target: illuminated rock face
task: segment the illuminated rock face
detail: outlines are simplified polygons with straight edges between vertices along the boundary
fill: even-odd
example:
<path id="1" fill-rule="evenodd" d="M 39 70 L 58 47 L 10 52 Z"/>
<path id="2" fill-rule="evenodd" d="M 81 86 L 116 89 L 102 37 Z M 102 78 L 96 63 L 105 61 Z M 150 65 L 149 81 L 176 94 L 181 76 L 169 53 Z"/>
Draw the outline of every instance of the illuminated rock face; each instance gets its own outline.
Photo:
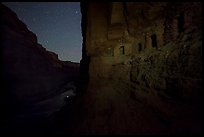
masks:
<path id="1" fill-rule="evenodd" d="M 3 82 L 4 89 L 5 101 L 11 103 L 16 104 L 20 102 L 26 104 L 30 102 L 34 102 L 55 94 L 57 90 L 60 86 L 78 75 L 79 71 L 79 65 L 69 62 L 62 62 L 58 59 L 58 55 L 52 52 L 48 51 L 41 45 L 37 43 L 37 38 L 35 34 L 27 29 L 26 25 L 18 19 L 17 15 L 5 6 L 1 4 L 1 58 L 2 68 Z"/>
<path id="2" fill-rule="evenodd" d="M 105 78 L 131 82 L 151 88 L 162 90 L 167 90 L 169 81 L 174 81 L 185 89 L 188 83 L 196 83 L 195 88 L 199 85 L 201 78 L 201 58 L 202 54 L 201 50 L 201 18 L 202 16 L 200 3 L 171 3 L 159 2 L 155 3 L 129 2 L 121 3 L 123 2 L 114 2 L 112 3 L 93 3 L 87 4 L 86 36 L 85 41 L 86 54 L 90 57 L 89 70 L 89 74 L 90 80 Z M 193 63 L 193 60 L 196 60 L 197 64 Z M 186 83 L 187 79 L 192 79 Z"/>
<path id="3" fill-rule="evenodd" d="M 84 102 L 87 115 L 84 122 L 79 130 L 81 133 L 94 134 L 191 134 L 201 134 L 201 130 L 202 104 L 202 41 L 202 10 L 201 3 L 192 2 L 188 3 L 150 3 L 132 2 L 114 3 L 92 3 L 81 5 L 87 8 L 87 10 L 82 11 L 82 16 L 87 19 L 82 20 L 82 25 L 84 36 L 83 54 L 86 55 L 81 59 L 90 61 L 84 61 L 81 65 L 87 68 L 89 76 L 89 83 Z"/>

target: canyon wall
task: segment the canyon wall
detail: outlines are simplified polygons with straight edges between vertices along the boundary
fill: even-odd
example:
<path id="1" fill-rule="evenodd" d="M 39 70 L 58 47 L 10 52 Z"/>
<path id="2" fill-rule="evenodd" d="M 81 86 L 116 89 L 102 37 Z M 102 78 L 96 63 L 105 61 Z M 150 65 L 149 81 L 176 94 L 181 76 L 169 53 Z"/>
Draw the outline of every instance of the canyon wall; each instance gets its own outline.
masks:
<path id="1" fill-rule="evenodd" d="M 63 62 L 58 59 L 58 55 L 53 52 L 46 50 L 42 45 L 37 42 L 37 36 L 27 28 L 27 27 L 23 22 L 19 20 L 16 14 L 8 8 L 1 3 L 1 73 L 3 91 L 1 91 L 4 95 L 2 95 L 5 106 L 10 106 L 14 107 L 20 105 L 27 105 L 34 102 L 47 98 L 47 97 L 55 95 L 62 85 L 69 81 L 75 80 L 79 75 L 79 64 L 70 62 Z"/>
<path id="2" fill-rule="evenodd" d="M 152 89 L 163 90 L 170 95 L 175 96 L 191 97 L 191 95 L 196 94 L 193 90 L 195 88 L 200 88 L 196 91 L 200 92 L 202 65 L 202 55 L 201 48 L 202 50 L 201 29 L 202 11 L 200 3 L 168 3 L 160 2 L 154 3 L 118 2 L 111 3 L 92 3 L 88 4 L 86 33 L 85 42 L 86 54 L 90 56 L 89 71 L 90 80 L 103 78 L 119 80 L 126 82 L 134 83 Z"/>
<path id="3" fill-rule="evenodd" d="M 82 11 L 82 27 L 84 31 L 83 55 L 83 59 L 88 61 L 83 63 L 87 69 L 86 73 L 89 77 L 89 85 L 84 99 L 87 113 L 87 122 L 81 130 L 82 133 L 104 134 L 149 134 L 153 133 L 174 134 L 178 133 L 183 134 L 201 134 L 202 108 L 202 26 L 202 7 L 200 2 L 185 2 L 181 3 L 165 2 L 112 2 L 110 3 L 94 3 L 82 4 L 82 8 L 87 9 Z M 152 126 L 151 121 L 157 117 L 158 118 Z M 142 103 L 145 106 L 141 107 Z"/>

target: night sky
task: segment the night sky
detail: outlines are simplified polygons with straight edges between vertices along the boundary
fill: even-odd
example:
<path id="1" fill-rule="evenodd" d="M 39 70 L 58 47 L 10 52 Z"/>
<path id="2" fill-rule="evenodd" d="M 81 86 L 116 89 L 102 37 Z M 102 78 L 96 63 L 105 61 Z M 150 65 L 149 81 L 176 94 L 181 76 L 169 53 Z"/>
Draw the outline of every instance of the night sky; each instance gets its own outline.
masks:
<path id="1" fill-rule="evenodd" d="M 79 62 L 81 58 L 82 46 L 81 22 L 80 2 L 4 2 L 2 3 L 11 9 L 18 15 L 19 19 L 23 21 L 27 26 L 29 30 L 30 30 L 36 34 L 38 39 L 38 43 L 42 44 L 47 50 L 57 53 L 60 60 L 67 60 L 75 62 Z"/>

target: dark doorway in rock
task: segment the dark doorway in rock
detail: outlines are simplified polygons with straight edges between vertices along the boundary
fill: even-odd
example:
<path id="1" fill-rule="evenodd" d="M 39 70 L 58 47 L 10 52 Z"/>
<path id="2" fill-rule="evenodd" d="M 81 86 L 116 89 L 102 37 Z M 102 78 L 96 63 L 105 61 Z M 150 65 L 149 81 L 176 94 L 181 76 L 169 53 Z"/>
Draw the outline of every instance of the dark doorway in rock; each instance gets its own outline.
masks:
<path id="1" fill-rule="evenodd" d="M 124 46 L 122 46 L 118 49 L 120 50 L 120 54 L 123 55 L 125 54 L 125 50 Z"/>
<path id="2" fill-rule="evenodd" d="M 178 29 L 178 33 L 180 33 L 184 31 L 184 26 L 185 22 L 184 19 L 184 13 L 182 13 L 178 16 L 177 20 L 178 24 L 177 23 L 178 27 L 177 25 Z"/>
<path id="3" fill-rule="evenodd" d="M 152 34 L 154 35 L 151 35 L 152 42 L 152 46 L 153 48 L 157 48 L 157 38 L 156 34 Z"/>
<path id="4" fill-rule="evenodd" d="M 144 50 L 146 47 L 147 37 L 145 33 L 144 41 L 145 39 L 144 44 Z"/>
<path id="5" fill-rule="evenodd" d="M 142 44 L 140 43 L 138 44 L 139 48 L 138 46 L 138 51 L 141 52 L 142 50 Z"/>

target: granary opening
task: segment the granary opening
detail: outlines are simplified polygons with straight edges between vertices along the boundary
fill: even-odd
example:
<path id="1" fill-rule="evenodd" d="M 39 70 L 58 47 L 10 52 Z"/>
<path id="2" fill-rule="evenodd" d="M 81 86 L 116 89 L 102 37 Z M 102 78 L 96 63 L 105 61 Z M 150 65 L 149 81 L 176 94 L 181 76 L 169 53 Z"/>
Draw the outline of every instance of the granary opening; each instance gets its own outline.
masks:
<path id="1" fill-rule="evenodd" d="M 152 42 L 152 46 L 153 48 L 157 48 L 157 38 L 156 34 L 152 34 L 154 35 L 151 35 Z"/>
<path id="2" fill-rule="evenodd" d="M 177 20 L 178 24 L 178 33 L 180 33 L 184 31 L 184 22 L 185 24 L 184 17 L 184 13 L 182 13 L 178 16 Z"/>

